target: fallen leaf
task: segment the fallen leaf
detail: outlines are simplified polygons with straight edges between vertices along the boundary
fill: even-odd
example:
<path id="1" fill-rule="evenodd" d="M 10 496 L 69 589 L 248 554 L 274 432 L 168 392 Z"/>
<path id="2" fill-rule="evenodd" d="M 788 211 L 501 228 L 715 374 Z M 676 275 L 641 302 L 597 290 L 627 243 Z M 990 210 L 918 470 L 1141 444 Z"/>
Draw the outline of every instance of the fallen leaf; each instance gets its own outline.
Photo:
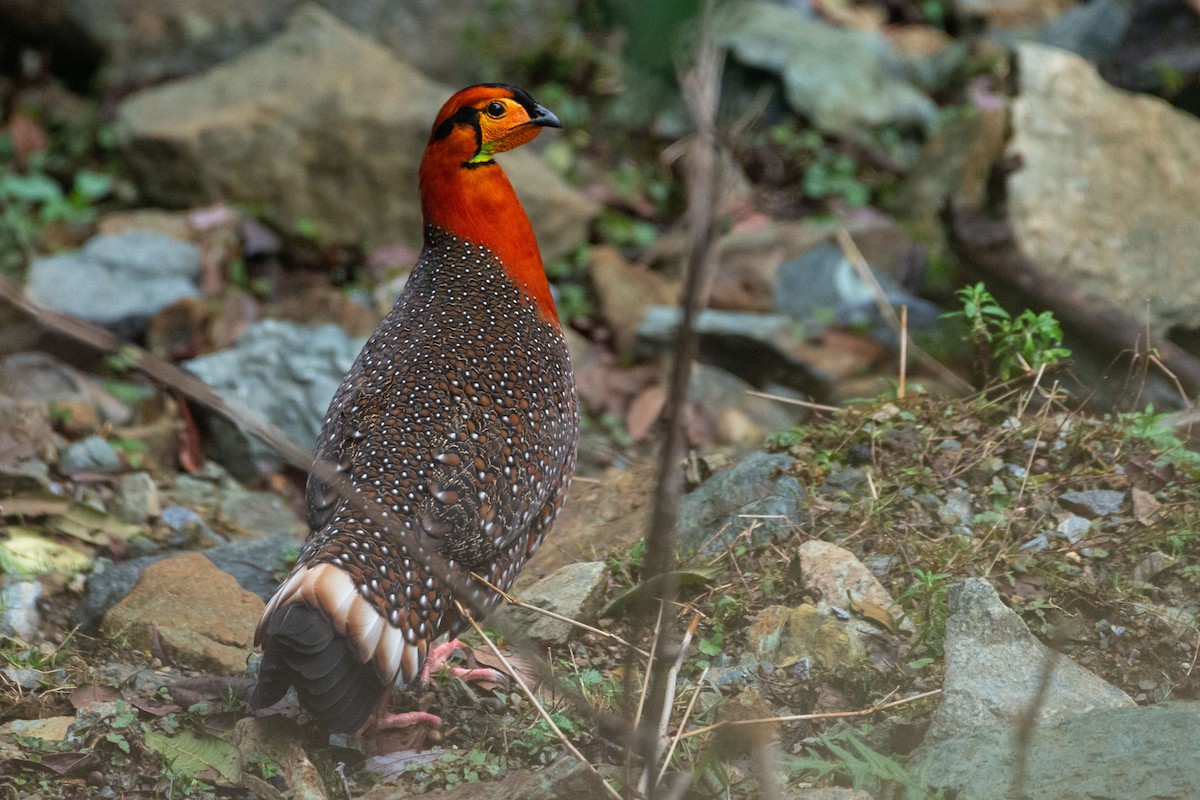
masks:
<path id="1" fill-rule="evenodd" d="M 865 618 L 884 627 L 893 634 L 897 632 L 897 622 L 890 612 L 880 605 L 869 602 L 858 602 L 848 596 L 850 610 L 859 614 Z"/>
<path id="2" fill-rule="evenodd" d="M 626 419 L 626 429 L 632 440 L 639 441 L 645 438 L 649 433 L 655 422 L 659 419 L 667 400 L 667 387 L 661 384 L 657 384 L 647 388 L 637 395 L 630 404 Z"/>
<path id="3" fill-rule="evenodd" d="M 1135 520 L 1144 525 L 1150 525 L 1157 521 L 1161 518 L 1161 504 L 1153 494 L 1135 486 L 1132 490 L 1132 507 Z"/>
<path id="4" fill-rule="evenodd" d="M 505 657 L 520 676 L 531 689 L 536 689 L 542 680 L 536 661 L 518 652 L 514 652 L 501 648 Z M 507 675 L 514 676 L 513 672 L 486 647 L 471 647 L 471 655 L 482 667 L 487 667 Z M 480 682 L 484 689 L 505 687 L 489 687 L 484 684 L 491 682 Z"/>
<path id="5" fill-rule="evenodd" d="M 105 702 L 110 702 L 123 699 L 122 693 L 114 687 L 97 684 L 88 684 L 77 687 L 71 694 L 70 701 L 75 710 L 81 710 L 87 708 L 96 703 Z"/>
<path id="6" fill-rule="evenodd" d="M 71 500 L 45 492 L 32 492 L 0 500 L 0 516 L 7 518 L 30 517 L 37 518 L 55 514 L 65 513 L 71 506 Z"/>
<path id="7" fill-rule="evenodd" d="M 145 732 L 144 741 L 146 747 L 161 754 L 174 772 L 192 776 L 228 786 L 236 785 L 240 780 L 242 768 L 241 754 L 235 746 L 217 737 L 184 730 L 170 737 L 151 731 Z"/>
<path id="8" fill-rule="evenodd" d="M 647 593 L 656 593 L 665 581 L 666 575 L 658 575 L 647 580 L 640 582 L 613 598 L 599 613 L 600 618 L 614 616 L 616 612 L 633 603 Z M 721 572 L 721 567 L 702 567 L 680 570 L 668 574 L 676 579 L 679 587 L 708 583 L 713 577 Z"/>
<path id="9" fill-rule="evenodd" d="M 0 542 L 0 551 L 9 561 L 13 570 L 21 574 L 30 576 L 53 571 L 73 573 L 85 570 L 92 564 L 92 557 L 64 544 L 53 541 L 40 531 L 32 528 L 10 525 L 7 529 L 7 539 Z"/>
<path id="10" fill-rule="evenodd" d="M 412 749 L 407 749 L 380 755 L 373 756 L 367 759 L 364 766 L 366 770 L 379 776 L 380 782 L 388 782 L 396 780 L 412 768 L 435 762 L 448 752 L 444 747 L 420 751 Z"/>

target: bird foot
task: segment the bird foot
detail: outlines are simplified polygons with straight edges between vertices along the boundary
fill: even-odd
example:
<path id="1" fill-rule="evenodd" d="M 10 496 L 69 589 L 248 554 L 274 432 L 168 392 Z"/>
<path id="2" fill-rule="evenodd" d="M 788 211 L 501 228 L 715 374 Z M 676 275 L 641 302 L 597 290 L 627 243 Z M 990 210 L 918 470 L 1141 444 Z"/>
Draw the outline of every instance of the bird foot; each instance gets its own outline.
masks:
<path id="1" fill-rule="evenodd" d="M 454 639 L 435 646 L 428 651 L 425 662 L 420 673 L 420 685 L 428 684 L 433 673 L 440 670 L 452 654 L 458 651 L 467 649 L 466 645 L 458 639 Z M 450 674 L 465 681 L 503 686 L 507 685 L 508 678 L 505 674 L 491 668 L 472 668 L 454 667 L 450 669 Z"/>
<path id="2" fill-rule="evenodd" d="M 440 728 L 442 724 L 442 719 L 436 715 L 420 711 L 398 713 L 385 713 L 376 718 L 372 725 L 373 731 L 395 730 L 414 727 L 423 724 L 427 724 Z"/>

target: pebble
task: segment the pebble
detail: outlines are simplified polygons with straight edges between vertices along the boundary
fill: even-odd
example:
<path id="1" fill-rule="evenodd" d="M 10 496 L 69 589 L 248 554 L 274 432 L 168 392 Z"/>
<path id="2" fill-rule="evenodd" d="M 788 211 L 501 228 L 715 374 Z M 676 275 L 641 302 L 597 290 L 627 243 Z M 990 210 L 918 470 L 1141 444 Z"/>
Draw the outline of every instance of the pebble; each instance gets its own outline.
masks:
<path id="1" fill-rule="evenodd" d="M 61 455 L 58 464 L 60 472 L 69 475 L 86 472 L 104 474 L 118 474 L 123 467 L 120 455 L 115 448 L 100 436 L 90 436 L 66 446 Z"/>

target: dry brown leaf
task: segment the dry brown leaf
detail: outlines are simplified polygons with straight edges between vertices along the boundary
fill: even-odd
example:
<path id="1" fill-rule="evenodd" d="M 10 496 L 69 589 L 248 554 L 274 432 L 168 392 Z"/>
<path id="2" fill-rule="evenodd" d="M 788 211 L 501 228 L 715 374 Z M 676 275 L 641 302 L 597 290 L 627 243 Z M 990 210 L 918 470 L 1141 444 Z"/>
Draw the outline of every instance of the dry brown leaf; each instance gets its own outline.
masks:
<path id="1" fill-rule="evenodd" d="M 630 405 L 626 418 L 626 425 L 627 431 L 632 440 L 639 441 L 646 437 L 655 423 L 661 415 L 667 399 L 667 388 L 661 384 L 657 384 L 646 389 L 636 396 Z"/>
<path id="2" fill-rule="evenodd" d="M 73 707 L 77 710 L 85 709 L 95 703 L 104 702 L 111 702 L 124 699 L 122 693 L 114 687 L 96 684 L 87 684 L 75 688 L 70 695 L 70 701 Z"/>
<path id="3" fill-rule="evenodd" d="M 884 627 L 893 634 L 897 632 L 897 622 L 890 612 L 880 605 L 869 602 L 859 602 L 849 597 L 849 606 L 852 611 Z"/>

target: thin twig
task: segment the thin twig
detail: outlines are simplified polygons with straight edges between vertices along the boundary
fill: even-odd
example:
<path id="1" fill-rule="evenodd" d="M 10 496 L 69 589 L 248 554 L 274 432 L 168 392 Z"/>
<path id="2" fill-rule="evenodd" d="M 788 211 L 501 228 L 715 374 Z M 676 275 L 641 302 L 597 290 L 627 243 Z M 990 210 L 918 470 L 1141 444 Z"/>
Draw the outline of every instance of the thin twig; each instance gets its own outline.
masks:
<path id="1" fill-rule="evenodd" d="M 613 633 L 597 628 L 556 612 L 528 603 L 496 586 L 483 577 L 476 573 L 472 573 L 473 578 L 487 586 L 498 594 L 509 604 L 521 608 L 527 609 L 533 612 L 571 625 L 614 641 L 623 646 L 631 649 L 647 659 L 650 654 Z"/>
<path id="2" fill-rule="evenodd" d="M 908 306 L 905 304 L 901 306 L 900 322 L 899 363 L 899 371 L 897 397 L 901 400 L 905 399 L 906 387 L 908 332 Z"/>
<path id="3" fill-rule="evenodd" d="M 905 329 L 865 258 L 847 231 L 843 228 L 838 230 L 836 236 L 840 247 L 862 281 L 871 289 L 873 297 L 882 317 L 897 336 L 904 335 Z M 927 353 L 914 342 L 909 342 L 913 354 L 920 362 L 933 370 L 943 380 L 968 394 L 973 393 L 974 389 L 969 383 Z"/>
<path id="4" fill-rule="evenodd" d="M 699 695 L 704 687 L 704 681 L 711 666 L 705 666 L 701 674 L 697 680 L 696 685 L 677 730 L 664 757 L 655 783 L 660 785 L 683 733 L 691 717 L 692 712 Z"/>
<path id="5" fill-rule="evenodd" d="M 854 711 L 842 712 L 829 712 L 740 720 L 732 720 L 713 724 L 682 734 L 679 738 L 684 739 L 704 734 L 723 727 L 747 725 L 759 725 L 767 723 L 781 723 L 820 719 L 848 718 L 868 715 L 883 710 L 935 696 L 941 693 L 942 689 L 935 689 L 916 695 L 885 703 L 880 703 L 867 708 Z"/>
<path id="6" fill-rule="evenodd" d="M 844 410 L 838 407 L 822 404 L 754 390 L 745 390 L 745 394 L 752 396 L 769 399 L 781 403 L 795 405 L 820 411 L 836 413 Z"/>
<path id="7" fill-rule="evenodd" d="M 520 672 L 505 656 L 486 634 L 465 606 L 456 601 L 456 605 L 460 614 L 474 629 L 494 656 L 506 667 L 525 696 L 535 708 L 539 714 L 547 723 L 556 736 L 577 760 L 600 781 L 610 796 L 622 800 L 621 796 L 574 745 L 558 726 L 530 688 L 525 682 Z"/>

